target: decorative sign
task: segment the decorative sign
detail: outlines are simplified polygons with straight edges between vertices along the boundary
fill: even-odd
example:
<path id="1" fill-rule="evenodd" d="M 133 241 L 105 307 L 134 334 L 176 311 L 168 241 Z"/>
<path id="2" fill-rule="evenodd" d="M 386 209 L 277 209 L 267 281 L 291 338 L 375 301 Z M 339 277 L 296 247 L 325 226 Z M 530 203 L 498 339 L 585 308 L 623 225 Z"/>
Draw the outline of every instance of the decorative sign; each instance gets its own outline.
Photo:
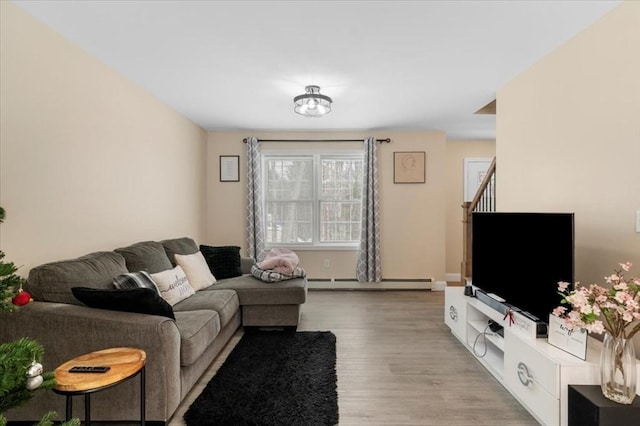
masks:
<path id="1" fill-rule="evenodd" d="M 573 330 L 567 327 L 562 319 L 551 314 L 549 318 L 548 343 L 561 349 L 583 360 L 586 360 L 586 351 L 588 332 L 584 329 L 575 329 Z"/>

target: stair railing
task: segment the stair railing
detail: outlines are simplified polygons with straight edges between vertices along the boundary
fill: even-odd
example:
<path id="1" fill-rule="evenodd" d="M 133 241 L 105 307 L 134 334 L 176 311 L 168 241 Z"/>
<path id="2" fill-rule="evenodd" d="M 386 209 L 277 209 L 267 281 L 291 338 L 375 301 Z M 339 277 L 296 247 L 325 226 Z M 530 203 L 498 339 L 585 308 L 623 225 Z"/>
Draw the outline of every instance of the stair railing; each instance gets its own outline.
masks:
<path id="1" fill-rule="evenodd" d="M 496 158 L 494 157 L 472 201 L 463 203 L 463 217 L 462 221 L 463 225 L 463 256 L 461 266 L 461 276 L 463 283 L 471 277 L 472 263 L 472 254 L 471 252 L 472 242 L 471 238 L 472 234 L 472 212 L 490 212 L 496 210 L 496 187 L 495 183 L 496 167 Z"/>

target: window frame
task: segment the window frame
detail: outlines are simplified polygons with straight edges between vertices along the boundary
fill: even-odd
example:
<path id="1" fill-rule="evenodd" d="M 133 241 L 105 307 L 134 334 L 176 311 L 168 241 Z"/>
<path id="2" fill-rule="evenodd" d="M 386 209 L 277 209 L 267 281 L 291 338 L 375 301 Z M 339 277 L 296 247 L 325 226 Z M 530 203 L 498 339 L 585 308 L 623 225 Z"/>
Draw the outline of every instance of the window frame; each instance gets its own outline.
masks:
<path id="1" fill-rule="evenodd" d="M 360 246 L 360 241 L 338 242 L 320 242 L 321 219 L 320 210 L 321 202 L 326 201 L 320 198 L 322 188 L 321 169 L 321 161 L 326 158 L 335 159 L 344 159 L 361 160 L 364 167 L 364 152 L 360 150 L 297 150 L 263 150 L 262 157 L 262 176 L 263 186 L 262 190 L 263 206 L 263 216 L 265 248 L 282 247 L 298 250 L 340 250 L 357 251 Z M 275 243 L 267 242 L 267 204 L 270 200 L 266 197 L 268 183 L 267 176 L 268 170 L 267 161 L 276 159 L 307 159 L 312 158 L 312 204 L 313 208 L 312 233 L 312 243 Z"/>

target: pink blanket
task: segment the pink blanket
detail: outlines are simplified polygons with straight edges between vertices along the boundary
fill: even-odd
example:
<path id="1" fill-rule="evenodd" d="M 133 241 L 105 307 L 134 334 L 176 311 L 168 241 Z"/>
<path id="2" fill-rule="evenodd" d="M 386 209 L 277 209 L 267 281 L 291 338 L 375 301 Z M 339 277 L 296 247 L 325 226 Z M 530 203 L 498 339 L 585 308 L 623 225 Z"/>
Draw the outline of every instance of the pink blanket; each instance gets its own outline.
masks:
<path id="1" fill-rule="evenodd" d="M 268 252 L 263 261 L 258 263 L 258 267 L 263 270 L 272 270 L 279 273 L 291 275 L 299 264 L 299 257 L 292 251 L 285 248 L 273 248 Z"/>

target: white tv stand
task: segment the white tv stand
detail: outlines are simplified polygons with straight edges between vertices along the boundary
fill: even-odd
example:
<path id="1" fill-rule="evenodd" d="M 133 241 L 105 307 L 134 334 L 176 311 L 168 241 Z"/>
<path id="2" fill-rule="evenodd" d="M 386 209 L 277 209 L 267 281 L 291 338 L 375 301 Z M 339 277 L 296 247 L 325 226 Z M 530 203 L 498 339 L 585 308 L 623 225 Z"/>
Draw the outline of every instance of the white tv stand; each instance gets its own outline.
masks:
<path id="1" fill-rule="evenodd" d="M 445 287 L 444 321 L 453 334 L 474 356 L 542 425 L 553 426 L 566 426 L 568 422 L 568 384 L 599 384 L 599 368 L 601 344 L 598 340 L 589 337 L 587 347 L 587 359 L 584 361 L 547 343 L 547 338 L 538 338 L 516 326 L 511 326 L 501 313 L 475 298 L 464 295 L 464 287 Z M 491 319 L 504 327 L 504 337 L 490 331 L 487 323 Z M 477 336 L 486 331 L 486 354 L 482 338 Z M 640 375 L 640 361 L 637 368 Z M 474 344 L 477 340 L 476 349 L 474 353 Z"/>

